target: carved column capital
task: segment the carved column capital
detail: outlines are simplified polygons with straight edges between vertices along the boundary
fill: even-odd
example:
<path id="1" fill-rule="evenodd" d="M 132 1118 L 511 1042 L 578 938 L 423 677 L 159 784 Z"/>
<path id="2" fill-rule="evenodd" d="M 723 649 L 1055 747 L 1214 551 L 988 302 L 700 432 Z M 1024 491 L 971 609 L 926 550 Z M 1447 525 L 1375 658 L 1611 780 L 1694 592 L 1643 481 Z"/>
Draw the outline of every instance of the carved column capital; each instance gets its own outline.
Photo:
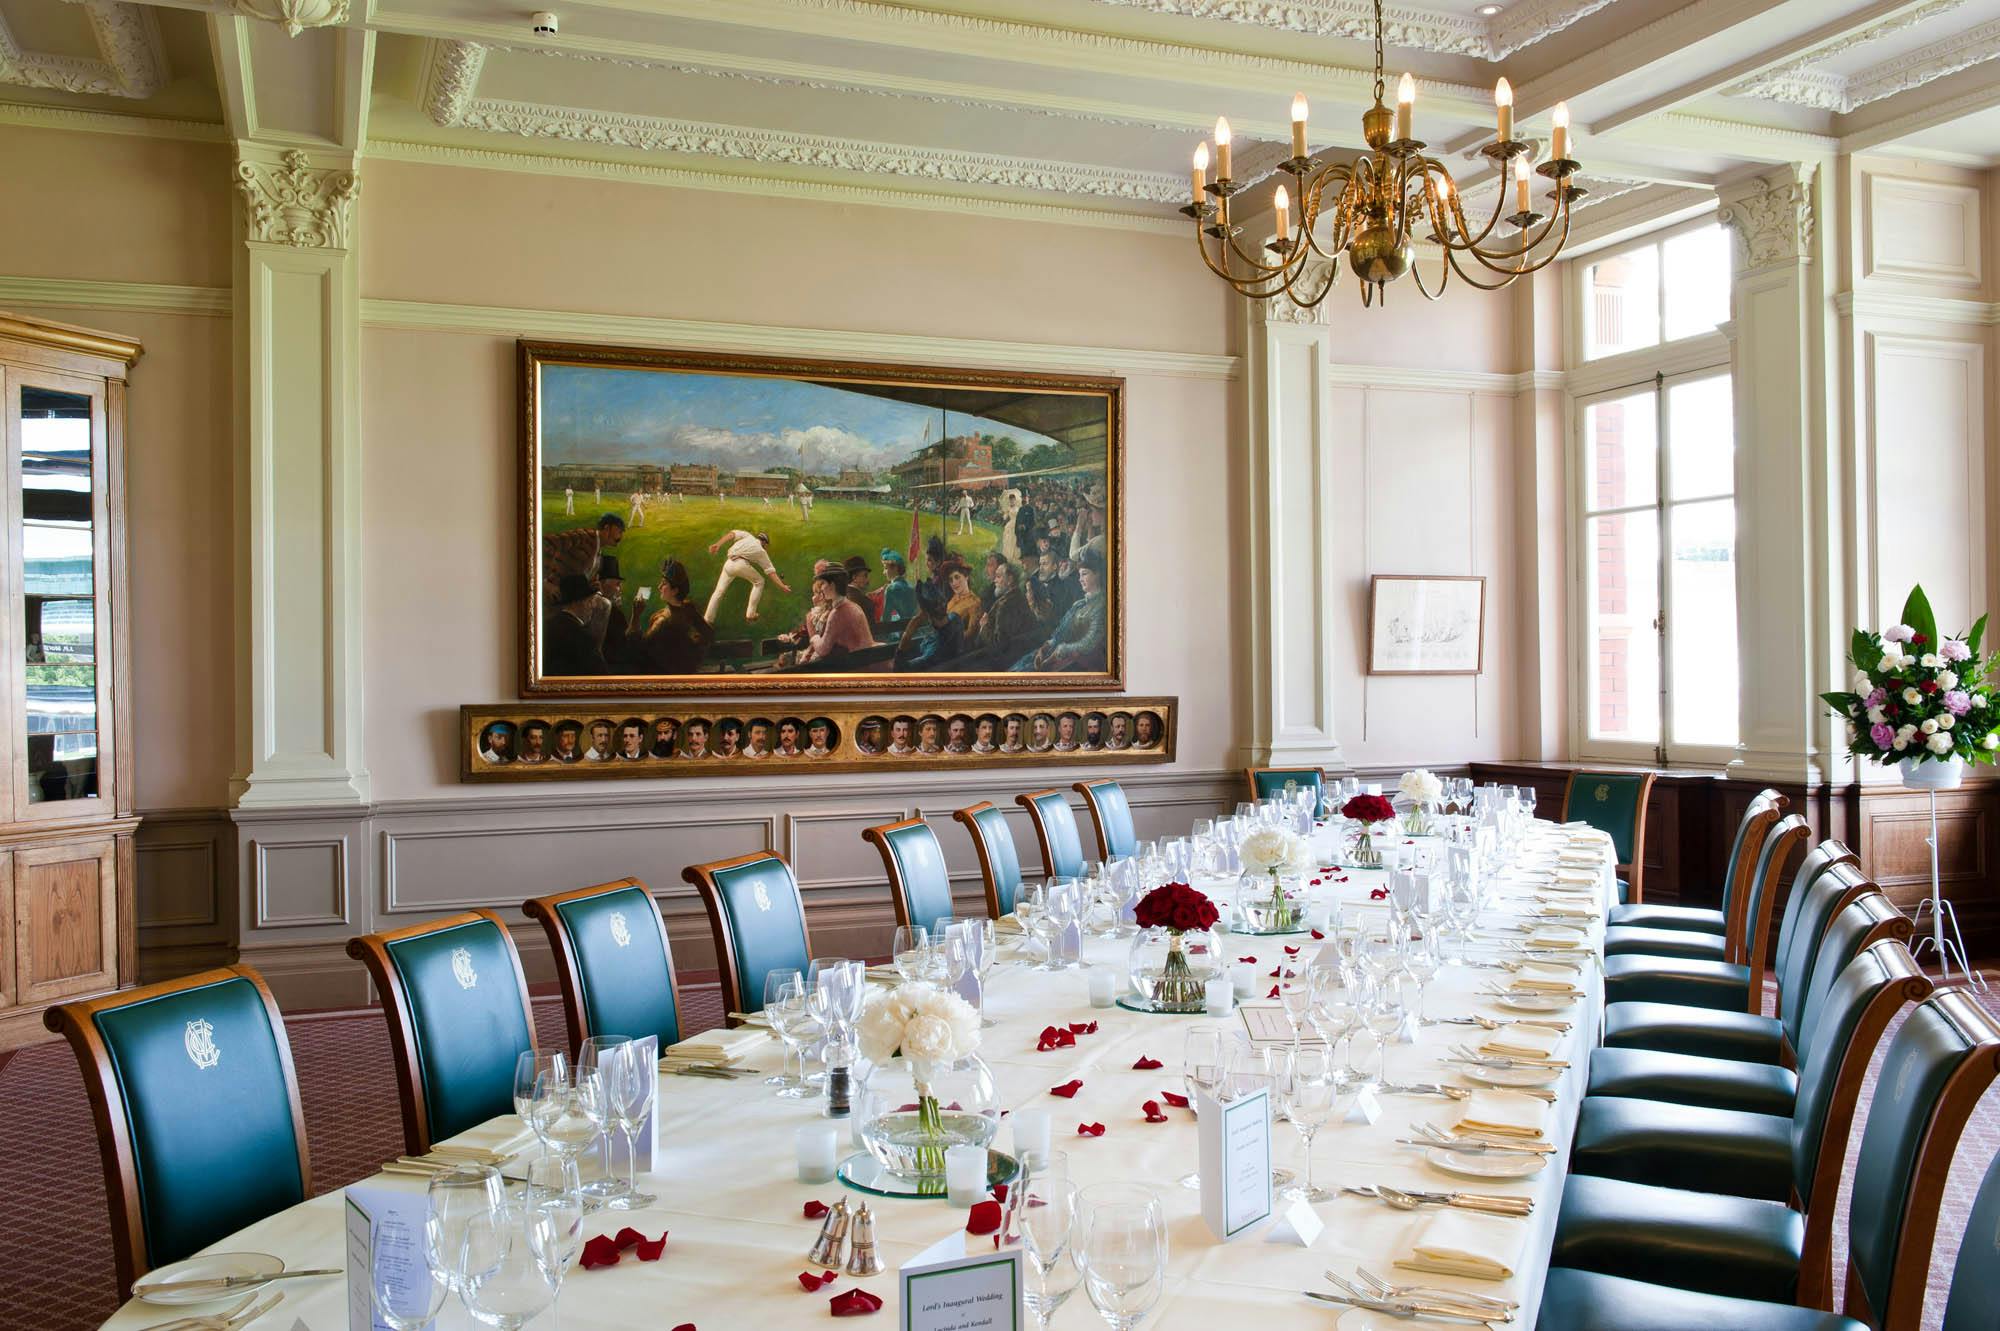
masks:
<path id="1" fill-rule="evenodd" d="M 349 17 L 349 0 L 232 0 L 234 9 L 244 16 L 282 24 L 289 35 L 296 37 L 306 29 L 345 24 Z"/>
<path id="2" fill-rule="evenodd" d="M 305 153 L 294 149 L 275 162 L 252 156 L 239 157 L 234 173 L 245 202 L 245 239 L 251 242 L 281 244 L 302 248 L 345 250 L 348 246 L 353 202 L 361 186 L 356 171 L 346 167 L 324 168 L 313 166 Z"/>
<path id="3" fill-rule="evenodd" d="M 1813 168 L 1793 167 L 1749 180 L 1742 189 L 1725 191 L 1717 219 L 1734 233 L 1740 272 L 1793 262 L 1811 262 L 1816 226 Z"/>
<path id="4" fill-rule="evenodd" d="M 1330 322 L 1330 304 L 1332 292 L 1328 291 L 1328 296 L 1312 307 L 1302 306 L 1294 302 L 1288 294 L 1280 294 L 1270 299 L 1252 300 L 1252 306 L 1266 324 L 1325 325 Z M 1296 285 L 1307 293 L 1327 290 L 1328 275 L 1336 260 L 1308 259 Z"/>

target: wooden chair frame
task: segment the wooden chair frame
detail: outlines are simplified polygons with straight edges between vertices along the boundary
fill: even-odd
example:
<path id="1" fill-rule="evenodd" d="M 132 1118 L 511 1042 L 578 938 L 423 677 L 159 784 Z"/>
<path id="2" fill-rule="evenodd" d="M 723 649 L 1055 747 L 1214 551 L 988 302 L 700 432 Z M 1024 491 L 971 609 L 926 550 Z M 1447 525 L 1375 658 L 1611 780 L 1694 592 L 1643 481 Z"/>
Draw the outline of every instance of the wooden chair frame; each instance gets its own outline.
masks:
<path id="1" fill-rule="evenodd" d="M 1643 903 L 1643 882 L 1645 827 L 1652 787 L 1656 778 L 1655 772 L 1639 773 L 1641 784 L 1635 812 L 1635 825 L 1632 848 L 1632 863 L 1618 864 L 1616 868 L 1625 872 L 1628 888 L 1628 901 L 1633 904 Z M 1598 775 L 1592 771 L 1572 771 L 1565 781 L 1563 801 L 1563 821 L 1571 821 L 1571 800 L 1579 777 Z M 1630 773 L 1605 773 L 1624 776 Z"/>
<path id="2" fill-rule="evenodd" d="M 714 878 L 715 873 L 766 859 L 773 860 L 784 866 L 798 904 L 800 923 L 808 956 L 812 954 L 811 934 L 802 894 L 794 871 L 783 855 L 771 850 L 762 850 L 723 860 L 688 866 L 683 869 L 683 879 L 697 889 L 709 919 L 714 939 L 719 978 L 725 1007 L 725 1026 L 731 1028 L 741 1025 L 741 1019 L 728 1013 L 732 1010 L 742 1010 L 740 963 L 725 918 L 720 889 Z"/>
<path id="3" fill-rule="evenodd" d="M 1071 788 L 1081 796 L 1088 812 L 1098 851 L 1099 862 L 1109 861 L 1111 855 L 1103 813 L 1099 806 L 1092 788 L 1094 782 L 1079 781 L 1072 784 Z M 1127 799 L 1128 811 L 1130 806 L 1128 795 Z"/>
<path id="4" fill-rule="evenodd" d="M 1787 860 L 1810 838 L 1810 828 L 1803 817 L 1791 814 L 1777 824 L 1766 839 L 1766 847 L 1774 838 L 1780 843 L 1772 850 L 1768 860 L 1764 880 L 1757 892 L 1758 904 L 1755 919 L 1748 919 L 1748 902 L 1743 903 L 1744 928 L 1741 937 L 1726 938 L 1726 951 L 1735 953 L 1739 963 L 1749 967 L 1748 1011 L 1753 1014 L 1761 1013 L 1769 930 L 1779 883 L 1785 880 Z"/>
<path id="5" fill-rule="evenodd" d="M 522 908 L 524 914 L 540 923 L 548 936 L 561 987 L 570 1055 L 575 1058 L 583 1041 L 591 1035 L 584 1003 L 581 970 L 567 922 L 560 915 L 556 907 L 572 901 L 636 888 L 643 892 L 659 927 L 670 988 L 677 1016 L 683 1012 L 677 972 L 673 960 L 670 937 L 656 899 L 645 883 L 635 877 L 626 878 L 525 901 Z"/>
<path id="6" fill-rule="evenodd" d="M 1057 787 L 1017 794 L 1014 801 L 1026 810 L 1035 831 L 1044 869 L 1044 878 L 1055 877 L 1052 852 L 1048 834 L 1040 809 L 1034 802 L 1040 796 L 1057 795 L 1067 802 L 1067 795 Z"/>
<path id="7" fill-rule="evenodd" d="M 1326 773 L 1322 767 L 1307 765 L 1286 765 L 1282 766 L 1247 766 L 1242 769 L 1246 783 L 1247 799 L 1254 804 L 1259 799 L 1256 776 L 1259 772 L 1313 772 L 1318 774 L 1323 792 L 1327 783 Z"/>
<path id="8" fill-rule="evenodd" d="M 888 840 L 888 834 L 917 826 L 928 826 L 927 821 L 919 817 L 863 828 L 862 837 L 876 848 L 882 859 L 892 895 L 892 905 L 898 927 L 908 927 L 913 923 L 909 915 L 908 885 L 903 876 L 899 861 Z M 938 843 L 942 859 L 942 842 Z"/>
<path id="9" fill-rule="evenodd" d="M 978 813 L 998 808 L 989 801 L 983 801 L 977 804 L 953 811 L 952 818 L 967 829 L 971 837 L 980 869 L 989 917 L 998 920 L 1005 912 L 1000 909 L 999 892 L 995 871 L 985 837 L 976 820 Z"/>
<path id="10" fill-rule="evenodd" d="M 1926 1001 L 1944 1014 L 1972 1046 L 1944 1086 L 1919 1143 L 1892 1270 L 1888 1308 L 1872 1310 L 1850 1257 L 1845 1288 L 1845 1313 L 1883 1331 L 1917 1331 L 1921 1325 L 1929 1271 L 1943 1190 L 1966 1123 L 1984 1093 L 2000 1074 L 2000 1024 L 1966 991 L 1954 988 L 1934 992 Z"/>
<path id="11" fill-rule="evenodd" d="M 79 1062 L 91 1108 L 104 1172 L 120 1300 L 129 1299 L 133 1283 L 153 1268 L 145 1237 L 137 1167 L 130 1134 L 128 1111 L 109 1052 L 93 1020 L 98 1013 L 237 978 L 249 980 L 258 990 L 277 1040 L 277 1051 L 289 1096 L 304 1199 L 313 1195 L 308 1142 L 296 1071 L 286 1031 L 278 1006 L 259 972 L 240 963 L 156 984 L 50 1007 L 42 1015 L 46 1028 L 67 1038 Z"/>
<path id="12" fill-rule="evenodd" d="M 365 964 L 380 996 L 389 1027 L 405 1135 L 405 1150 L 412 1155 L 426 1154 L 434 1144 L 429 1111 L 418 1066 L 413 1017 L 406 988 L 388 953 L 389 944 L 485 920 L 497 927 L 509 956 L 531 1045 L 535 1035 L 534 1015 L 518 950 L 504 921 L 493 910 L 481 908 L 395 930 L 354 937 L 347 942 L 346 953 Z"/>
<path id="13" fill-rule="evenodd" d="M 1742 851 L 1738 856 L 1732 881 L 1727 885 L 1727 907 L 1725 917 L 1726 960 L 1739 964 L 1748 964 L 1743 945 L 1746 935 L 1748 903 L 1757 860 L 1765 843 L 1783 817 L 1788 800 L 1775 790 L 1767 789 L 1760 792 L 1746 809 L 1744 818 L 1750 825 L 1745 834 Z"/>

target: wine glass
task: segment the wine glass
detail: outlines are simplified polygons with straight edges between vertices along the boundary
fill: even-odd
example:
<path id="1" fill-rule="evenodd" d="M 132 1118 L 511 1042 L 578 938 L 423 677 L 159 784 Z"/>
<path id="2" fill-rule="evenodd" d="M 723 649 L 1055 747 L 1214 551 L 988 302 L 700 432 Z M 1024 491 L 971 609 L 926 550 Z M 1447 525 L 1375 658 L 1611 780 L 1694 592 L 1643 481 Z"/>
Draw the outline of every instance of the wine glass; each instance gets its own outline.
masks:
<path id="1" fill-rule="evenodd" d="M 1311 1005 L 1311 985 L 1308 975 L 1295 975 L 1280 981 L 1279 996 L 1282 1008 L 1292 1031 L 1294 1047 L 1302 1039 Z"/>
<path id="2" fill-rule="evenodd" d="M 572 1160 L 595 1140 L 596 1132 L 578 1097 L 573 1070 L 559 1072 L 544 1072 L 537 1077 L 534 1089 L 534 1104 L 531 1111 L 538 1136 L 559 1157 Z"/>
<path id="3" fill-rule="evenodd" d="M 1163 1296 L 1168 1245 L 1162 1203 L 1151 1190 L 1138 1185 L 1106 1183 L 1083 1189 L 1079 1195 L 1078 1263 L 1082 1270 L 1087 1298 L 1114 1331 L 1130 1331 L 1138 1326 Z"/>
<path id="4" fill-rule="evenodd" d="M 1033 1285 L 1024 1295 L 1041 1331 L 1046 1331 L 1050 1318 L 1082 1281 L 1073 1244 L 1075 1227 L 1077 1190 L 1069 1178 L 1067 1153 L 1054 1150 L 1038 1160 L 1017 1186 L 1022 1191 L 1015 1215 L 1021 1245 L 1028 1258 L 1028 1271 Z"/>
<path id="5" fill-rule="evenodd" d="M 1392 976 L 1386 976 L 1372 983 L 1369 999 L 1362 1011 L 1363 1024 L 1373 1037 L 1376 1048 L 1376 1069 L 1367 1082 L 1377 1088 L 1387 1080 L 1387 1050 L 1403 1023 L 1404 1011 L 1400 986 Z"/>
<path id="6" fill-rule="evenodd" d="M 464 1297 L 468 1276 L 467 1232 L 472 1220 L 486 1215 L 504 1203 L 505 1192 L 499 1171 L 491 1166 L 470 1164 L 443 1171 L 432 1177 L 427 1186 L 427 1211 L 423 1241 L 423 1258 L 431 1276 Z"/>
<path id="7" fill-rule="evenodd" d="M 1200 1096 L 1215 1097 L 1225 1072 L 1225 1028 L 1212 1025 L 1198 1025 L 1188 1030 L 1184 1039 L 1183 1056 L 1183 1082 L 1190 1106 L 1199 1114 Z M 1200 1186 L 1199 1172 L 1191 1172 L 1180 1179 L 1181 1187 L 1197 1190 Z"/>
<path id="8" fill-rule="evenodd" d="M 1419 1025 L 1423 1024 L 1424 998 L 1429 984 L 1436 976 L 1442 964 L 1439 932 L 1434 925 L 1426 923 L 1418 933 L 1412 937 L 1404 951 L 1403 968 L 1415 982 L 1416 991 L 1413 1009 Z"/>
<path id="9" fill-rule="evenodd" d="M 804 981 L 798 971 L 772 971 L 767 978 L 764 1014 L 784 1045 L 784 1061 L 780 1076 L 766 1080 L 766 1084 L 776 1084 L 781 1088 L 775 1093 L 781 1098 L 803 1098 L 813 1094 L 803 1074 L 802 1045 L 819 1031 L 808 1010 Z"/>
<path id="10" fill-rule="evenodd" d="M 421 1237 L 401 1214 L 392 1212 L 373 1222 L 370 1247 L 371 1301 L 376 1318 L 393 1331 L 426 1331 L 440 1312 L 449 1290 L 447 1281 L 438 1269 L 425 1260 Z"/>
<path id="11" fill-rule="evenodd" d="M 1281 1190 L 1285 1198 L 1316 1203 L 1332 1199 L 1335 1194 L 1314 1184 L 1312 1147 L 1315 1134 L 1333 1116 L 1339 1075 L 1331 1054 L 1323 1048 L 1304 1046 L 1274 1049 L 1282 1068 L 1276 1079 L 1285 1114 L 1301 1138 L 1305 1165 L 1304 1178 Z"/>
<path id="12" fill-rule="evenodd" d="M 598 1205 L 622 1209 L 629 1190 L 625 1180 L 619 1176 L 611 1148 L 611 1133 L 618 1123 L 617 1095 L 613 1084 L 622 1047 L 630 1042 L 627 1036 L 594 1036 L 585 1040 L 580 1048 L 575 1081 L 578 1103 L 604 1143 L 604 1175 L 584 1184 L 584 1190 Z"/>
<path id="13" fill-rule="evenodd" d="M 1309 1019 L 1330 1053 L 1339 1055 L 1345 1042 L 1350 1041 L 1359 1021 L 1359 1011 L 1355 989 L 1342 969 L 1333 967 L 1314 967 L 1313 972 L 1313 1005 Z"/>
<path id="14" fill-rule="evenodd" d="M 529 1234 L 529 1209 L 523 1204 L 510 1202 L 473 1218 L 467 1223 L 465 1241 L 467 1274 L 462 1296 L 467 1308 L 477 1320 L 505 1331 L 517 1331 L 555 1301 L 555 1287 L 545 1273 Z"/>
<path id="15" fill-rule="evenodd" d="M 517 1059 L 513 1087 L 513 1102 L 517 1114 L 535 1134 L 545 1154 L 552 1149 L 546 1133 L 546 1123 L 540 1111 L 550 1102 L 537 1098 L 537 1085 L 546 1076 L 560 1083 L 567 1080 L 570 1059 L 563 1051 L 538 1051 L 530 1049 L 520 1053 Z"/>
<path id="16" fill-rule="evenodd" d="M 630 1041 L 618 1047 L 610 1062 L 611 1107 L 615 1122 L 625 1142 L 628 1167 L 622 1201 L 625 1209 L 637 1209 L 651 1204 L 657 1198 L 637 1191 L 637 1143 L 639 1134 L 649 1123 L 657 1095 L 658 1075 L 656 1061 L 645 1056 L 650 1046 Z"/>
<path id="17" fill-rule="evenodd" d="M 931 936 L 926 926 L 906 925 L 895 928 L 892 946 L 892 956 L 897 971 L 907 983 L 926 979 L 932 965 Z"/>
<path id="18" fill-rule="evenodd" d="M 791 1074 L 794 1040 L 782 1028 L 781 1014 L 777 1010 L 787 989 L 802 990 L 803 978 L 798 969 L 774 968 L 766 973 L 761 1012 L 783 1044 L 785 1051 L 780 1070 L 774 1075 L 764 1078 L 762 1084 L 780 1088 L 780 1095 L 787 1088 L 796 1086 L 798 1079 Z"/>
<path id="19" fill-rule="evenodd" d="M 582 1222 L 586 1209 L 574 1161 L 556 1159 L 536 1161 L 529 1166 L 524 1194 L 528 1243 L 553 1293 L 554 1321 L 560 1326 L 560 1292 L 567 1271 L 580 1254 L 583 1242 Z"/>

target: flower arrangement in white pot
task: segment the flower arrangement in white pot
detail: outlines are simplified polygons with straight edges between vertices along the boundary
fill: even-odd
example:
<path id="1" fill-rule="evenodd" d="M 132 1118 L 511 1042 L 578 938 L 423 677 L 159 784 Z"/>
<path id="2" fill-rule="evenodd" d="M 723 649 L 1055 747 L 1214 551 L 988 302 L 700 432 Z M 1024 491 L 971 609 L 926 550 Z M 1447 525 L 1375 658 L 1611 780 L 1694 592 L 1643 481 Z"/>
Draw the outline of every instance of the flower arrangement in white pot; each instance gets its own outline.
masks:
<path id="1" fill-rule="evenodd" d="M 862 1091 L 861 1137 L 873 1156 L 893 1173 L 923 1181 L 942 1181 L 946 1147 L 962 1144 L 988 1145 L 997 1129 L 996 1093 L 992 1075 L 977 1055 L 981 1039 L 981 1019 L 975 1007 L 953 992 L 922 982 L 906 983 L 870 997 L 856 1029 L 860 1050 L 871 1066 Z M 947 1087 L 953 1097 L 947 1106 L 940 1103 Z"/>
<path id="2" fill-rule="evenodd" d="M 1899 622 L 1876 633 L 1857 628 L 1849 652 L 1857 672 L 1853 691 L 1824 693 L 1821 698 L 1846 722 L 1850 754 L 1900 766 L 1906 786 L 1939 789 L 1957 786 L 1965 763 L 1994 762 L 2000 755 L 2000 708 L 1995 707 L 1993 693 L 1996 659 L 1979 654 L 1987 617 L 1982 616 L 1967 634 L 1941 638 L 1929 601 L 1920 586 L 1912 589 Z"/>
<path id="3" fill-rule="evenodd" d="M 1403 820 L 1404 831 L 1411 835 L 1423 835 L 1429 831 L 1432 812 L 1442 797 L 1443 787 L 1441 780 L 1427 769 L 1417 769 L 1404 773 L 1399 782 L 1399 791 L 1413 803 Z"/>
<path id="4" fill-rule="evenodd" d="M 1283 888 L 1283 876 L 1303 877 L 1314 868 L 1310 848 L 1303 838 L 1283 827 L 1267 826 L 1258 828 L 1247 835 L 1239 845 L 1239 856 L 1246 873 L 1269 877 L 1270 895 L 1264 902 L 1244 902 L 1245 913 L 1252 923 L 1254 932 L 1269 933 L 1293 932 L 1298 928 L 1298 909 Z"/>

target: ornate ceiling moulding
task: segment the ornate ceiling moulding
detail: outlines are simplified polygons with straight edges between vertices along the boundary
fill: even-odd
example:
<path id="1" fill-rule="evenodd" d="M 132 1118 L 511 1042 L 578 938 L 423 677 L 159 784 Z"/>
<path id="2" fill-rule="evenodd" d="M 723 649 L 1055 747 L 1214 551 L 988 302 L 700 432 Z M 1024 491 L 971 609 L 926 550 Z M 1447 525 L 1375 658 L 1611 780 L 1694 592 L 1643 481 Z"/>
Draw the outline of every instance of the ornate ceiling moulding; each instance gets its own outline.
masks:
<path id="1" fill-rule="evenodd" d="M 429 42 L 419 101 L 426 115 L 436 124 L 446 127 L 459 125 L 474 96 L 485 62 L 488 48 L 478 44 L 438 39 Z"/>
<path id="2" fill-rule="evenodd" d="M 1847 76 L 1822 68 L 1828 61 L 1856 49 L 1962 9 L 1967 0 L 1933 0 L 1915 9 L 1865 25 L 1724 90 L 1727 95 L 1793 104 L 1841 114 L 2000 56 L 2000 21 L 1985 23 Z"/>
<path id="3" fill-rule="evenodd" d="M 1614 0 L 1522 0 L 1500 15 L 1489 18 L 1469 17 L 1413 7 L 1397 6 L 1385 9 L 1384 36 L 1390 46 L 1497 60 L 1556 33 L 1610 4 Z M 1374 37 L 1374 21 L 1368 0 L 1097 0 L 1097 3 L 1183 17 L 1209 19 L 1313 35 L 1368 41 Z"/>
<path id="4" fill-rule="evenodd" d="M 345 24 L 349 17 L 349 0 L 232 0 L 235 10 L 243 16 L 282 24 L 289 35 L 296 37 L 308 29 Z"/>
<path id="5" fill-rule="evenodd" d="M 348 242 L 353 202 L 359 191 L 359 178 L 351 168 L 315 168 L 304 153 L 293 149 L 276 162 L 250 157 L 240 158 L 233 172 L 245 203 L 246 240 L 255 243 L 280 244 L 300 248 L 345 250 Z"/>
<path id="6" fill-rule="evenodd" d="M 153 96 L 165 80 L 166 62 L 156 21 L 148 7 L 119 0 L 88 0 L 82 3 L 101 57 L 94 59 L 23 51 L 0 15 L 0 83 L 77 93 L 143 99 Z"/>
<path id="7" fill-rule="evenodd" d="M 1726 193 L 1716 219 L 1735 234 L 1739 258 L 1747 270 L 1810 259 L 1816 225 L 1812 171 L 1794 169 L 1755 179 L 1747 193 Z"/>

